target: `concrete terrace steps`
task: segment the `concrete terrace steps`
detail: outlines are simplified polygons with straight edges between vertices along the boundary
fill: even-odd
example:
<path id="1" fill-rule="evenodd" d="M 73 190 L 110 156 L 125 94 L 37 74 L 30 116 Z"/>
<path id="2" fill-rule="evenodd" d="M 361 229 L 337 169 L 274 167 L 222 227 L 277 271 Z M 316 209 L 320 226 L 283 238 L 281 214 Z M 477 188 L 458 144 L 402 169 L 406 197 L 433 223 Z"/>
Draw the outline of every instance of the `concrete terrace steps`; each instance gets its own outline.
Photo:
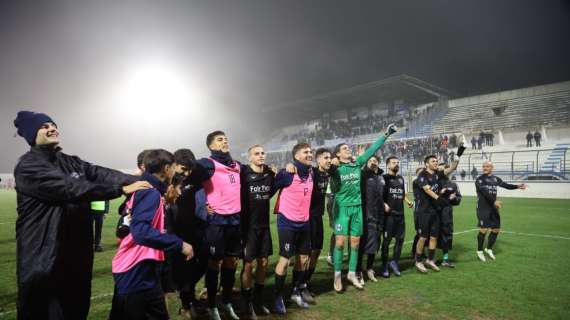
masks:
<path id="1" fill-rule="evenodd" d="M 541 167 L 541 172 L 560 172 L 564 165 L 564 160 L 568 161 L 569 159 L 565 159 L 565 155 L 568 149 L 570 149 L 570 143 L 566 143 L 562 144 L 556 144 L 554 148 L 548 156 L 546 161 L 544 161 Z"/>
<path id="2" fill-rule="evenodd" d="M 559 123 L 567 123 L 570 119 L 570 91 L 559 91 L 561 92 L 550 93 L 532 97 L 525 97 L 506 100 L 459 106 L 449 108 L 449 113 L 438 122 L 434 124 L 432 133 L 437 134 L 456 130 L 465 125 L 470 128 L 482 128 L 486 129 L 501 128 L 510 128 L 536 124 L 538 122 L 554 124 Z M 493 107 L 507 107 L 500 116 L 493 116 Z"/>

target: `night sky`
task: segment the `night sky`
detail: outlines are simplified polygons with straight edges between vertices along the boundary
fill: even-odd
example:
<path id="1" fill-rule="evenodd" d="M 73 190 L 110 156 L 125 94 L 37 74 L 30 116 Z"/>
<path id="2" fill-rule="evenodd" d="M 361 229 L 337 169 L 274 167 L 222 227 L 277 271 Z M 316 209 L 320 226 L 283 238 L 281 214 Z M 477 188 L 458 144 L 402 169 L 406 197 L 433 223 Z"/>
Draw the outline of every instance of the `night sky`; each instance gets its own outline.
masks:
<path id="1" fill-rule="evenodd" d="M 102 164 L 120 168 L 132 167 L 137 151 L 144 147 L 190 147 L 201 154 L 205 151 L 204 140 L 208 132 L 219 127 L 226 130 L 232 140 L 249 139 L 256 122 L 272 120 L 256 118 L 259 109 L 305 97 L 402 74 L 408 74 L 466 96 L 555 82 L 570 80 L 570 1 L 330 1 L 4 1 L 0 2 L 0 112 L 2 123 L 0 142 L 5 151 L 0 154 L 0 172 L 11 172 L 18 157 L 28 148 L 22 138 L 12 138 L 16 130 L 12 123 L 17 111 L 25 108 L 51 114 L 62 129 L 62 145 L 65 151 Z M 208 108 L 192 109 L 161 117 L 157 123 L 134 123 L 122 113 L 115 112 L 121 105 L 114 100 L 129 72 L 150 61 L 164 63 L 191 82 L 195 90 L 208 97 Z M 169 113 L 166 107 L 146 111 L 151 118 L 154 113 Z"/>

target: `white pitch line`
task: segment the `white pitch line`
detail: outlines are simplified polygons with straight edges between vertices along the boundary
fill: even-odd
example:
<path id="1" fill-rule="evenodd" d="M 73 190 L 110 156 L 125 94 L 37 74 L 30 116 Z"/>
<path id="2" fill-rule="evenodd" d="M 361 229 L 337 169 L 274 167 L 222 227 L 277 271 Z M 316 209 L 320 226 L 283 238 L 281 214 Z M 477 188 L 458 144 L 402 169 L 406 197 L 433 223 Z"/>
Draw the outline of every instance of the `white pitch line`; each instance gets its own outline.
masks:
<path id="1" fill-rule="evenodd" d="M 531 236 L 549 238 L 557 239 L 570 240 L 570 237 L 566 237 L 562 236 L 554 235 L 534 234 L 530 233 L 522 233 L 510 231 L 501 231 L 501 233 L 514 234 L 516 235 Z M 113 295 L 113 293 L 107 293 L 91 297 L 91 300 L 107 297 Z M 463 234 L 476 231 L 480 229 L 469 229 L 461 231 L 457 232 L 454 232 L 454 236 L 455 235 Z M 0 314 L 0 318 L 1 317 L 17 312 L 15 310 L 7 311 Z M 322 260 L 326 259 L 326 256 L 320 256 L 318 260 Z M 405 242 L 405 244 L 413 243 L 413 240 Z M 6 223 L 0 223 L 1 225 Z"/>
<path id="2" fill-rule="evenodd" d="M 480 230 L 478 229 L 467 229 L 469 230 L 465 230 L 452 233 L 455 235 L 463 234 L 476 231 Z M 319 256 L 319 260 L 323 260 L 327 258 L 327 256 Z M 404 242 L 404 244 L 408 244 L 413 243 L 413 240 L 408 241 Z M 395 244 L 391 244 L 390 247 L 393 247 L 394 245 Z"/>
<path id="3" fill-rule="evenodd" d="M 522 233 L 510 231 L 505 231 L 501 230 L 500 233 L 512 234 L 517 235 L 530 236 L 547 238 L 560 239 L 566 240 L 570 240 L 570 237 L 566 237 L 557 235 L 552 235 L 538 234 L 526 233 Z"/>

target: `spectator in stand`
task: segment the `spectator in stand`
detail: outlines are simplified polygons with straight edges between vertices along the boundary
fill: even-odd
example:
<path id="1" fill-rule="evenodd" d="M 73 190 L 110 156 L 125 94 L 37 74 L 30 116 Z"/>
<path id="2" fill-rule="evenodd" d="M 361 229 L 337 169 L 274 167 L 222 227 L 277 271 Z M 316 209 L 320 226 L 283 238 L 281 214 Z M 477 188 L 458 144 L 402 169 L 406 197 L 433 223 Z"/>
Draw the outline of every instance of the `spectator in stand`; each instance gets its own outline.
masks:
<path id="1" fill-rule="evenodd" d="M 466 176 L 466 172 L 463 168 L 460 173 L 461 180 L 464 181 Z"/>
<path id="2" fill-rule="evenodd" d="M 481 141 L 480 144 L 482 145 L 485 141 L 485 134 L 482 130 L 479 135 L 479 141 Z M 481 148 L 482 147 L 478 148 L 481 149 Z"/>
<path id="3" fill-rule="evenodd" d="M 471 140 L 472 148 L 472 150 L 475 150 L 476 148 L 477 142 L 477 140 L 474 135 Z"/>
<path id="4" fill-rule="evenodd" d="M 494 135 L 492 132 L 490 134 L 489 132 L 490 146 L 494 146 Z"/>
<path id="5" fill-rule="evenodd" d="M 540 147 L 541 145 L 541 135 L 539 131 L 537 131 L 539 130 L 535 131 L 534 135 L 535 145 L 536 147 Z"/>
<path id="6" fill-rule="evenodd" d="M 533 135 L 530 130 L 529 130 L 526 136 L 526 140 L 527 142 L 526 147 L 532 147 L 532 143 Z"/>
<path id="7" fill-rule="evenodd" d="M 478 172 L 475 166 L 476 165 L 473 165 L 473 169 L 471 171 L 472 180 L 476 180 L 478 175 Z"/>
<path id="8" fill-rule="evenodd" d="M 449 144 L 450 148 L 456 148 L 457 146 L 457 138 L 456 134 L 452 134 L 454 135 L 451 135 L 449 141 L 450 139 Z"/>
<path id="9" fill-rule="evenodd" d="M 477 142 L 478 148 L 478 150 L 482 150 L 483 141 L 483 137 L 480 136 Z"/>

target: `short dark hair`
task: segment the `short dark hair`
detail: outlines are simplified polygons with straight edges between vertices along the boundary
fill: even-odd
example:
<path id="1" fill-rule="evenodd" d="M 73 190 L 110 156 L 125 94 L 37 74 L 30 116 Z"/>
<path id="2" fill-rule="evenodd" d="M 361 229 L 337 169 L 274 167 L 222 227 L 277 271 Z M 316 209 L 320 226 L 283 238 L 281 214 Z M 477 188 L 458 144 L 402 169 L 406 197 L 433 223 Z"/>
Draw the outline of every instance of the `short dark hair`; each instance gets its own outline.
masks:
<path id="1" fill-rule="evenodd" d="M 434 155 L 429 155 L 425 157 L 424 160 L 424 164 L 426 164 L 431 160 L 429 159 L 433 158 L 437 160 L 437 157 Z"/>
<path id="2" fill-rule="evenodd" d="M 183 184 L 187 177 L 184 174 L 176 173 L 173 177 L 171 181 L 171 185 L 173 186 L 177 186 Z"/>
<path id="3" fill-rule="evenodd" d="M 182 165 L 188 169 L 192 170 L 194 168 L 196 159 L 194 154 L 193 153 L 190 149 L 179 149 L 174 152 L 174 159 L 176 163 Z"/>
<path id="4" fill-rule="evenodd" d="M 329 154 L 331 153 L 329 149 L 325 148 L 318 148 L 315 153 L 315 158 L 317 158 L 323 154 L 325 153 L 329 153 Z"/>
<path id="5" fill-rule="evenodd" d="M 337 144 L 334 149 L 334 156 L 338 156 L 336 155 L 340 152 L 340 148 L 344 145 L 347 145 L 347 143 L 339 143 L 341 144 Z"/>
<path id="6" fill-rule="evenodd" d="M 310 148 L 310 145 L 308 143 L 303 142 L 295 144 L 292 150 L 292 154 L 293 158 L 295 158 L 295 154 L 300 150 L 307 148 Z"/>
<path id="7" fill-rule="evenodd" d="M 392 159 L 400 159 L 396 156 L 389 156 L 386 160 L 386 165 L 388 165 Z"/>
<path id="8" fill-rule="evenodd" d="M 208 134 L 206 138 L 206 144 L 208 148 L 213 141 L 216 136 L 220 136 L 221 135 L 225 136 L 225 134 L 224 132 L 220 130 L 216 130 Z"/>
<path id="9" fill-rule="evenodd" d="M 372 155 L 368 160 L 373 159 L 371 158 L 375 158 L 378 162 L 380 162 L 380 158 L 376 155 Z"/>
<path id="10" fill-rule="evenodd" d="M 141 168 L 141 167 L 144 163 L 144 159 L 145 157 L 151 149 L 147 149 L 142 151 L 137 155 L 137 166 L 140 170 Z"/>
<path id="11" fill-rule="evenodd" d="M 171 165 L 175 162 L 173 154 L 166 150 L 162 149 L 153 149 L 155 150 L 150 150 L 144 159 L 145 171 L 152 174 L 157 173 L 164 169 L 165 165 Z"/>

